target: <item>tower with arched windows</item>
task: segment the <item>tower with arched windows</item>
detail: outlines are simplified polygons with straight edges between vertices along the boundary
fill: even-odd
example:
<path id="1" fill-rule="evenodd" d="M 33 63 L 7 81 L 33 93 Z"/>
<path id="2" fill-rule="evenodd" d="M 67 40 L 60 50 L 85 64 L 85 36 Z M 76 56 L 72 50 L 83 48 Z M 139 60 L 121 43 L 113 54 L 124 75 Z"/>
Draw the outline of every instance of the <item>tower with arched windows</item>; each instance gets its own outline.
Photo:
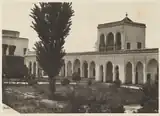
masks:
<path id="1" fill-rule="evenodd" d="M 145 31 L 146 25 L 144 24 L 135 22 L 128 18 L 127 14 L 126 16 L 123 20 L 109 23 L 99 24 L 97 28 L 98 32 L 98 36 L 97 40 L 98 44 L 97 47 L 97 51 L 101 52 L 114 51 L 121 50 L 132 49 L 130 50 L 139 49 L 144 49 L 145 47 Z"/>

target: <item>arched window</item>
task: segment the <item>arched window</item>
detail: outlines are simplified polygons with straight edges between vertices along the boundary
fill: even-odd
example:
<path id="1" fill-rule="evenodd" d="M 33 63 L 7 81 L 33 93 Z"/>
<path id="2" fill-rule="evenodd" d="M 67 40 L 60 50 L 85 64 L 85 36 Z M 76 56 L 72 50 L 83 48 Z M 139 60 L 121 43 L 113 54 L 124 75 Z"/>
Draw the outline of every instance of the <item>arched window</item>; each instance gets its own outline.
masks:
<path id="1" fill-rule="evenodd" d="M 121 34 L 118 32 L 116 35 L 116 50 L 120 50 L 121 48 Z"/>
<path id="2" fill-rule="evenodd" d="M 106 45 L 107 50 L 113 50 L 114 48 L 114 37 L 113 33 L 110 32 L 107 36 L 107 41 L 106 39 L 107 47 Z"/>
<path id="3" fill-rule="evenodd" d="M 137 48 L 140 49 L 142 48 L 142 46 L 141 42 L 137 42 Z"/>
<path id="4" fill-rule="evenodd" d="M 100 51 L 104 51 L 105 47 L 104 34 L 101 34 L 100 37 L 99 50 Z"/>
<path id="5" fill-rule="evenodd" d="M 14 55 L 14 54 L 16 47 L 17 46 L 11 45 L 9 47 L 9 55 Z"/>
<path id="6" fill-rule="evenodd" d="M 127 43 L 127 49 L 130 49 L 131 45 L 130 47 L 130 43 Z"/>

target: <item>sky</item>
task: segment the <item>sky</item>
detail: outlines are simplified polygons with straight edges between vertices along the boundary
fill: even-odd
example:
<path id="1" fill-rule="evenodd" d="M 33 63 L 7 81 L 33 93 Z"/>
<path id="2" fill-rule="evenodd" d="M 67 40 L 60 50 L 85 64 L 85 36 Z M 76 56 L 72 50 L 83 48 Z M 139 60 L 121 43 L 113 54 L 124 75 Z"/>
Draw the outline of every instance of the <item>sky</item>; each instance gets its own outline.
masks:
<path id="1" fill-rule="evenodd" d="M 72 7 L 73 5 L 73 9 L 75 12 L 75 16 L 72 17 L 72 23 L 71 30 L 69 35 L 66 39 L 66 42 L 64 46 L 66 52 L 76 52 L 91 51 L 95 50 L 95 44 L 97 40 L 97 28 L 98 24 L 101 24 L 116 21 L 122 20 L 125 16 L 126 12 L 128 13 L 128 17 L 132 20 L 136 22 L 145 23 L 147 27 L 146 30 L 146 47 L 149 48 L 159 48 L 160 38 L 160 12 L 159 14 L 160 8 L 160 2 L 152 1 L 154 2 L 107 2 L 101 1 L 99 2 L 94 0 L 94 2 L 73 2 Z M 31 51 L 36 41 L 39 40 L 35 31 L 30 27 L 31 25 L 32 19 L 29 15 L 33 6 L 33 3 L 25 1 L 8 0 L 4 1 L 3 0 L 2 9 L 2 29 L 14 30 L 20 32 L 20 37 L 24 37 L 29 39 L 29 48 Z"/>

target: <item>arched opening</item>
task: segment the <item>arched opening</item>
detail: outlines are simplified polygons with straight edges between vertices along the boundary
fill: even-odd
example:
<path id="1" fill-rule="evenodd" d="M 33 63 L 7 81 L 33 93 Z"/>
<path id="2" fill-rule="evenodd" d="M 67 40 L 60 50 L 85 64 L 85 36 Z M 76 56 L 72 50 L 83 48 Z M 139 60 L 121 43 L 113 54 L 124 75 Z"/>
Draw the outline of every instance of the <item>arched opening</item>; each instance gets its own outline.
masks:
<path id="1" fill-rule="evenodd" d="M 104 51 L 105 49 L 105 41 L 104 36 L 105 38 L 104 34 L 101 34 L 100 37 L 99 50 L 100 51 Z"/>
<path id="2" fill-rule="evenodd" d="M 132 65 L 129 61 L 126 65 L 126 71 L 125 69 L 126 73 L 125 82 L 127 84 L 131 84 L 132 82 Z"/>
<path id="3" fill-rule="evenodd" d="M 158 67 L 159 69 L 157 60 L 153 59 L 152 59 L 148 62 L 147 67 L 147 74 L 151 76 L 150 77 L 151 81 L 154 81 L 159 78 L 158 75 L 158 69 L 159 71 Z"/>
<path id="4" fill-rule="evenodd" d="M 99 69 L 100 75 L 99 74 L 100 77 L 100 81 L 103 82 L 103 64 L 102 66 L 101 64 Z"/>
<path id="5" fill-rule="evenodd" d="M 111 62 L 108 62 L 106 65 L 106 82 L 112 82 L 113 80 L 113 66 Z"/>
<path id="6" fill-rule="evenodd" d="M 29 74 L 32 74 L 32 62 L 29 62 Z"/>
<path id="7" fill-rule="evenodd" d="M 33 65 L 33 75 L 36 76 L 36 62 L 34 62 Z"/>
<path id="8" fill-rule="evenodd" d="M 116 35 L 116 50 L 120 50 L 121 48 L 121 34 L 118 32 Z"/>
<path id="9" fill-rule="evenodd" d="M 143 64 L 140 62 L 138 62 L 136 66 L 136 73 L 135 80 L 135 84 L 143 84 L 143 79 L 144 81 L 143 74 Z"/>
<path id="10" fill-rule="evenodd" d="M 61 68 L 61 76 L 64 77 L 65 75 L 65 64 L 63 64 Z"/>
<path id="11" fill-rule="evenodd" d="M 106 40 L 107 46 L 106 45 L 107 49 L 108 50 L 113 50 L 114 48 L 114 37 L 113 33 L 110 32 L 107 37 L 107 42 Z"/>
<path id="12" fill-rule="evenodd" d="M 119 80 L 119 67 L 117 65 L 115 68 L 115 79 L 118 80 Z"/>
<path id="13" fill-rule="evenodd" d="M 72 76 L 72 65 L 71 61 L 68 61 L 67 66 L 67 76 Z"/>
<path id="14" fill-rule="evenodd" d="M 90 64 L 90 71 L 89 69 L 90 73 L 90 77 L 92 78 L 95 78 L 95 62 L 93 60 Z"/>
<path id="15" fill-rule="evenodd" d="M 84 61 L 82 69 L 83 69 L 83 77 L 88 78 L 88 63 L 85 61 Z"/>
<path id="16" fill-rule="evenodd" d="M 77 72 L 80 76 L 80 60 L 76 59 L 74 63 L 73 72 Z"/>

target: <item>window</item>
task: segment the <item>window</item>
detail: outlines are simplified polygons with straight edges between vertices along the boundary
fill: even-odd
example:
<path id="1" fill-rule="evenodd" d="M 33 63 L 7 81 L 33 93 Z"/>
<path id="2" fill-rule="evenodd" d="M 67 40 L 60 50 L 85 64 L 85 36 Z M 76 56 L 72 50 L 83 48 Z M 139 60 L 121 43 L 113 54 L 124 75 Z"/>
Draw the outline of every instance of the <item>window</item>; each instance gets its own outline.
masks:
<path id="1" fill-rule="evenodd" d="M 14 53 L 16 48 L 17 47 L 12 45 L 10 46 L 9 47 L 9 55 L 14 55 Z"/>
<path id="2" fill-rule="evenodd" d="M 127 43 L 127 49 L 130 49 L 130 43 Z"/>
<path id="3" fill-rule="evenodd" d="M 3 50 L 3 55 L 6 55 L 6 53 L 8 45 L 7 44 L 3 44 L 2 46 Z"/>
<path id="4" fill-rule="evenodd" d="M 140 49 L 141 49 L 141 43 L 139 42 L 137 42 L 137 48 Z"/>
<path id="5" fill-rule="evenodd" d="M 24 48 L 23 50 L 24 56 L 26 53 L 27 48 Z"/>

